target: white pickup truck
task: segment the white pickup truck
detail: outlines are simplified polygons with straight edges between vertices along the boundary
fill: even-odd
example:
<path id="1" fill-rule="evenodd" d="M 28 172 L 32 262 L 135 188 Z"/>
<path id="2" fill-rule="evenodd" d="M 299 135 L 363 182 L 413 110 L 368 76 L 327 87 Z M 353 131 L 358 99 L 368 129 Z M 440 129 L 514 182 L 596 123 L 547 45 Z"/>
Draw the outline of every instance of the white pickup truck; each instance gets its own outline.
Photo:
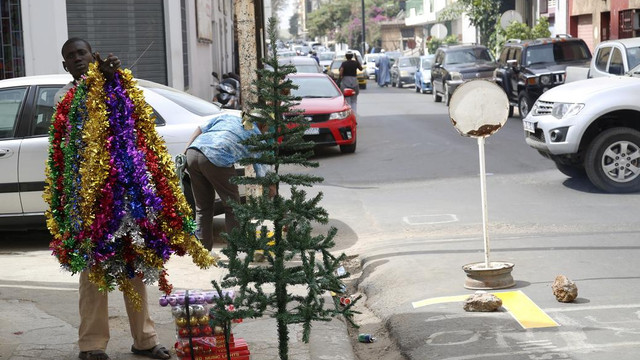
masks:
<path id="1" fill-rule="evenodd" d="M 526 143 L 537 150 L 542 155 L 554 161 L 559 170 L 570 177 L 587 175 L 590 181 L 602 191 L 614 193 L 640 192 L 640 102 L 637 97 L 640 92 L 640 64 L 622 76 L 600 77 L 567 83 L 551 89 L 540 96 L 523 122 Z"/>
<path id="2" fill-rule="evenodd" d="M 640 37 L 636 38 L 632 38 L 604 41 L 597 45 L 589 67 L 569 66 L 566 69 L 566 74 L 565 83 L 589 78 L 615 76 L 623 75 L 640 63 Z"/>

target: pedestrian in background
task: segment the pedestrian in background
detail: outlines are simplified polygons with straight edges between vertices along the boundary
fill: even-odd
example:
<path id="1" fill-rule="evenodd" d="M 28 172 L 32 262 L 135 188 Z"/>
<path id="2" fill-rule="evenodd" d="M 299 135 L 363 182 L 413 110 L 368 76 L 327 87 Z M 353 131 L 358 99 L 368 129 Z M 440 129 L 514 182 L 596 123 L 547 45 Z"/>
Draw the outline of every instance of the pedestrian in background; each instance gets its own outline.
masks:
<path id="1" fill-rule="evenodd" d="M 378 70 L 377 73 L 377 82 L 380 87 L 387 87 L 390 83 L 390 68 L 391 66 L 389 57 L 386 54 L 384 49 L 382 49 L 381 54 L 376 60 L 376 66 Z"/>
<path id="2" fill-rule="evenodd" d="M 341 65 L 339 69 L 339 75 L 340 87 L 343 92 L 345 88 L 350 88 L 355 91 L 355 95 L 345 98 L 350 105 L 356 115 L 357 115 L 357 99 L 359 92 L 359 87 L 357 79 L 357 71 L 363 69 L 357 58 L 354 58 L 354 54 L 352 50 L 348 50 L 345 55 L 346 59 Z"/>
<path id="3" fill-rule="evenodd" d="M 247 147 L 239 142 L 261 133 L 257 126 L 252 123 L 248 130 L 243 126 L 243 122 L 240 116 L 224 114 L 213 118 L 205 124 L 197 128 L 192 135 L 185 150 L 187 161 L 186 168 L 189 174 L 196 207 L 197 236 L 207 250 L 212 250 L 213 244 L 213 222 L 215 194 L 217 193 L 222 202 L 225 215 L 225 232 L 230 233 L 238 224 L 232 209 L 231 202 L 241 202 L 238 186 L 230 182 L 231 178 L 236 175 L 234 164 L 242 158 L 254 156 Z M 266 167 L 260 164 L 254 164 L 255 175 L 262 178 L 266 172 Z"/>
<path id="4" fill-rule="evenodd" d="M 310 57 L 311 57 L 316 60 L 317 63 L 320 64 L 320 61 L 316 51 L 315 50 L 311 50 L 313 51 L 310 51 Z"/>
<path id="5" fill-rule="evenodd" d="M 54 252 L 62 263 L 64 257 L 72 257 L 62 243 L 90 241 L 98 252 L 102 246 L 114 246 L 123 237 L 133 237 L 124 226 L 110 238 L 111 245 L 104 244 L 101 239 L 99 233 L 108 233 L 108 222 L 91 229 L 91 239 L 85 239 L 68 228 L 60 235 L 61 223 L 65 221 L 82 226 L 83 218 L 79 215 L 72 212 L 61 215 L 62 209 L 74 206 L 79 207 L 90 191 L 85 188 L 71 188 L 62 195 L 60 188 L 56 188 L 56 179 L 66 184 L 77 181 L 72 169 L 82 166 L 80 156 L 64 155 L 71 159 L 67 162 L 61 163 L 54 154 L 62 148 L 72 151 L 74 146 L 80 149 L 89 147 L 94 144 L 87 143 L 84 136 L 90 131 L 83 126 L 91 120 L 92 113 L 79 105 L 74 113 L 82 115 L 72 119 L 72 115 L 66 115 L 65 110 L 70 113 L 68 108 L 80 104 L 83 100 L 79 94 L 85 91 L 89 92 L 104 91 L 109 95 L 108 89 L 119 87 L 120 83 L 115 81 L 115 74 L 121 63 L 117 56 L 110 54 L 102 60 L 98 53 L 93 54 L 90 43 L 80 38 L 71 38 L 62 45 L 63 68 L 73 76 L 73 80 L 56 94 L 56 114 L 52 128 L 51 160 L 47 173 L 60 173 L 45 189 L 45 198 L 51 207 L 48 213 L 48 225 L 54 235 L 52 246 Z M 79 286 L 79 313 L 80 317 L 78 345 L 80 351 L 78 357 L 84 360 L 108 360 L 109 356 L 105 352 L 110 337 L 109 330 L 108 297 L 106 289 L 101 289 L 93 282 L 101 279 L 90 279 L 90 268 L 80 271 Z M 169 350 L 159 344 L 154 323 L 149 316 L 146 287 L 141 276 L 135 275 L 122 283 L 139 295 L 139 304 L 125 293 L 125 304 L 133 340 L 131 351 L 135 354 L 157 359 L 170 359 Z M 95 85 L 85 79 L 89 71 L 90 64 L 97 62 L 97 71 L 102 74 L 94 74 L 93 77 L 104 77 L 104 83 Z M 55 127 L 63 118 L 70 123 L 76 121 L 78 117 L 83 118 L 76 125 Z M 92 208 L 95 213 L 89 215 L 99 219 L 103 214 L 95 215 L 101 210 Z M 88 161 L 101 155 L 92 153 L 84 156 L 89 157 Z M 102 193 L 105 199 L 109 197 L 104 187 Z M 101 149 L 95 152 L 103 151 L 108 155 L 111 150 Z M 123 213 L 129 211 L 128 207 L 122 206 Z M 115 146 L 113 142 L 109 142 L 112 152 Z M 128 213 L 119 219 L 126 218 L 132 216 Z M 123 274 L 107 274 L 114 277 Z M 80 135 L 74 135 L 75 131 L 80 131 Z M 107 263 L 108 259 L 105 255 L 103 261 Z M 125 136 L 125 134 L 113 134 L 117 136 Z M 91 263 L 87 266 L 99 267 Z M 123 185 L 116 182 L 115 187 Z M 84 255 L 76 254 L 78 258 Z"/>

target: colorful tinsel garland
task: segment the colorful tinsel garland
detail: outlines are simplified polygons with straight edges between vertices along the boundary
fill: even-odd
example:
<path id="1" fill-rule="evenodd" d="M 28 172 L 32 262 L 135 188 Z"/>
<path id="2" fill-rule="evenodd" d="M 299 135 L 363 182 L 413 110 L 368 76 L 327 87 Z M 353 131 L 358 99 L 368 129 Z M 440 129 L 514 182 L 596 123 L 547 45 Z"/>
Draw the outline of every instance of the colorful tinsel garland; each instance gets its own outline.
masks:
<path id="1" fill-rule="evenodd" d="M 117 71 L 112 81 L 106 82 L 96 63 L 92 63 L 86 76 L 67 92 L 58 105 L 52 121 L 49 137 L 50 143 L 44 199 L 50 206 L 47 216 L 47 224 L 53 236 L 50 247 L 64 269 L 75 273 L 88 270 L 90 280 L 103 291 L 112 291 L 116 285 L 139 306 L 140 298 L 127 280 L 136 276 L 142 276 L 146 284 L 158 281 L 161 290 L 169 295 L 172 288 L 166 278 L 165 264 L 172 254 L 190 254 L 197 265 L 203 268 L 213 265 L 213 259 L 194 236 L 195 224 L 191 217 L 191 211 L 179 186 L 171 158 L 162 140 L 156 132 L 152 112 L 128 69 Z"/>

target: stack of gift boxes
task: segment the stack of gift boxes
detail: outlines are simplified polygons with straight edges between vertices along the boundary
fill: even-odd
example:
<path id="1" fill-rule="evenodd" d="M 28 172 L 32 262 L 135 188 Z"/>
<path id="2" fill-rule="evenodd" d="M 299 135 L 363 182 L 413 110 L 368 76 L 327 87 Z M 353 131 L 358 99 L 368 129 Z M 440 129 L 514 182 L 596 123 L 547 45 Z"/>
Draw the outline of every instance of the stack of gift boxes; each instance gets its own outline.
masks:
<path id="1" fill-rule="evenodd" d="M 159 304 L 164 307 L 170 306 L 175 323 L 177 340 L 175 344 L 176 353 L 178 360 L 219 360 L 228 359 L 225 344 L 225 337 L 222 325 L 216 321 L 214 314 L 215 310 L 215 300 L 218 296 L 218 292 L 210 291 L 188 290 L 179 290 L 171 294 L 160 297 Z M 230 357 L 234 360 L 250 360 L 250 353 L 246 341 L 241 338 L 237 338 L 231 333 L 229 340 Z M 233 290 L 223 291 L 223 295 L 233 299 L 235 294 Z M 233 305 L 228 305 L 226 310 L 233 311 Z M 240 319 L 233 322 L 241 322 Z"/>

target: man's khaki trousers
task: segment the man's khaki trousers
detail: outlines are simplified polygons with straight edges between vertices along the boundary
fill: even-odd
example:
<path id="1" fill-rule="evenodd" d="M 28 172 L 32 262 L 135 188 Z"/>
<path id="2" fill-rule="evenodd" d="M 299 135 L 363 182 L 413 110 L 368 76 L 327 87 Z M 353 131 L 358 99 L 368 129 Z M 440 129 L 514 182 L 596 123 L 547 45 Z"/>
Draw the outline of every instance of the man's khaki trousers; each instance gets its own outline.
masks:
<path id="1" fill-rule="evenodd" d="M 78 345 L 80 351 L 105 350 L 107 346 L 110 336 L 109 332 L 108 297 L 107 293 L 99 291 L 97 286 L 88 280 L 88 271 L 84 271 L 80 274 L 79 289 L 79 308 L 80 320 Z M 129 321 L 131 334 L 133 338 L 133 345 L 136 349 L 143 350 L 153 348 L 158 342 L 154 322 L 149 317 L 146 288 L 140 276 L 130 280 L 135 291 L 141 295 L 141 311 L 137 311 L 125 295 L 124 300 Z"/>

